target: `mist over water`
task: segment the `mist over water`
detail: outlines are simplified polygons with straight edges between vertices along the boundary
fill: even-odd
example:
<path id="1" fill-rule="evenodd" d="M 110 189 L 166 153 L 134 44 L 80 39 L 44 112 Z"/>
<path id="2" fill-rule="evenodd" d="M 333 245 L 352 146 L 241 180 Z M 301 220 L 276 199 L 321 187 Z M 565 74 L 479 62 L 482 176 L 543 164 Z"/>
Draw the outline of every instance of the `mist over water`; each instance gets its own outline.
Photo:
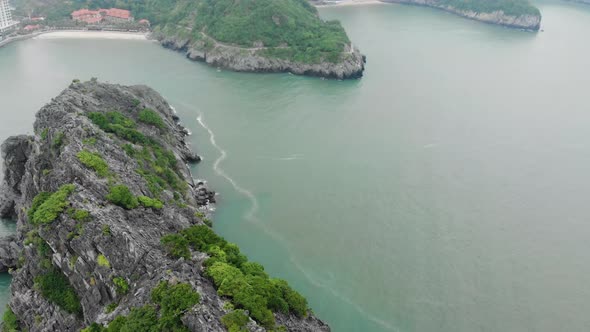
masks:
<path id="1" fill-rule="evenodd" d="M 286 279 L 309 299 L 311 307 L 337 331 L 589 331 L 590 284 L 588 205 L 590 194 L 590 108 L 588 100 L 590 45 L 590 6 L 554 1 L 539 1 L 545 32 L 535 34 L 483 24 L 425 8 L 391 5 L 321 9 L 322 17 L 340 19 L 354 42 L 368 57 L 366 77 L 357 81 L 329 81 L 283 74 L 264 75 L 231 73 L 188 61 L 180 55 L 144 41 L 46 39 L 23 41 L 0 49 L 0 88 L 2 99 L 0 137 L 31 132 L 35 112 L 76 78 L 153 86 L 175 107 L 184 124 L 193 132 L 192 146 L 205 160 L 193 169 L 195 178 L 207 179 L 209 186 L 219 193 L 214 227 L 218 233 L 239 245 L 251 260 L 263 263 L 271 275 Z M 0 275 L 0 291 L 9 291 Z"/>

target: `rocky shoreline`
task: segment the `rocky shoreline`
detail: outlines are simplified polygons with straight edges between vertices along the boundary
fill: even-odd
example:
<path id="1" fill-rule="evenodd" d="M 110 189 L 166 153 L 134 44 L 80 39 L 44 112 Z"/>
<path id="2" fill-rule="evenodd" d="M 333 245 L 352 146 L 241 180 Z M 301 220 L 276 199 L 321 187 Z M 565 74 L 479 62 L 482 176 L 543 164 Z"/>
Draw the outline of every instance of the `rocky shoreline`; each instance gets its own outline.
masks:
<path id="1" fill-rule="evenodd" d="M 34 127 L 36 135 L 11 137 L 1 146 L 4 163 L 0 200 L 0 216 L 17 219 L 17 235 L 0 240 L 0 270 L 10 269 L 13 277 L 9 310 L 19 328 L 31 331 L 78 331 L 92 324 L 88 331 L 105 331 L 103 327 L 115 320 L 119 323 L 136 318 L 138 310 L 160 310 L 160 315 L 172 315 L 155 298 L 155 288 L 181 286 L 196 294 L 197 304 L 172 312 L 174 322 L 191 331 L 226 331 L 227 321 L 223 318 L 233 312 L 232 297 L 218 295 L 216 285 L 206 271 L 208 258 L 218 251 L 202 251 L 190 246 L 180 258 L 163 243 L 164 237 L 192 228 L 203 232 L 211 222 L 204 215 L 208 205 L 214 202 L 215 194 L 202 183 L 193 181 L 187 163 L 199 161 L 186 142 L 187 130 L 181 126 L 170 105 L 155 91 L 145 86 L 124 86 L 100 83 L 95 80 L 83 83 L 76 81 L 37 113 Z M 329 327 L 310 313 L 303 317 L 288 312 L 274 312 L 272 321 L 290 331 L 330 331 Z M 243 323 L 247 331 L 266 331 L 262 324 L 248 317 Z"/>
<path id="2" fill-rule="evenodd" d="M 466 18 L 486 23 L 504 26 L 506 27 L 534 31 L 540 30 L 541 16 L 531 15 L 527 15 L 515 16 L 507 15 L 503 12 L 499 11 L 488 13 L 482 13 L 471 11 L 460 10 L 454 7 L 442 5 L 437 0 L 380 0 L 389 3 L 394 3 L 407 4 L 430 7 L 443 10 L 460 16 Z"/>
<path id="3" fill-rule="evenodd" d="M 204 62 L 212 66 L 239 72 L 270 73 L 285 73 L 334 79 L 357 79 L 362 77 L 365 68 L 366 58 L 357 48 L 350 46 L 347 50 L 343 50 L 343 58 L 339 63 L 326 62 L 315 64 L 300 63 L 278 58 L 264 56 L 259 53 L 264 48 L 244 48 L 215 42 L 211 45 L 202 40 L 194 41 L 190 39 L 164 35 L 160 33 L 154 33 L 151 37 L 160 42 L 162 46 L 185 54 L 187 58 L 196 61 Z"/>

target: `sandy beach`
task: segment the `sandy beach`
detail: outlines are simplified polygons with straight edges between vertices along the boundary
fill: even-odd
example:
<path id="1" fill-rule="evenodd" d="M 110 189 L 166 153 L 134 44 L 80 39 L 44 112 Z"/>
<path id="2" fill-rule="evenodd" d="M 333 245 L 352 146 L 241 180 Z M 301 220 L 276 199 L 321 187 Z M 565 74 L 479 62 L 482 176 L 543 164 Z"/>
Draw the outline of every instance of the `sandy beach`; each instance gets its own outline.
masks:
<path id="1" fill-rule="evenodd" d="M 345 6 L 351 6 L 368 5 L 383 4 L 383 2 L 378 0 L 342 0 L 340 1 L 335 1 L 331 2 L 328 4 L 317 5 L 316 7 L 326 7 Z"/>
<path id="2" fill-rule="evenodd" d="M 76 39 L 112 39 L 135 40 L 147 40 L 147 33 L 118 32 L 114 31 L 85 31 L 81 30 L 79 31 L 56 31 L 39 34 L 38 36 L 34 37 L 34 39 L 61 39 L 65 38 Z"/>

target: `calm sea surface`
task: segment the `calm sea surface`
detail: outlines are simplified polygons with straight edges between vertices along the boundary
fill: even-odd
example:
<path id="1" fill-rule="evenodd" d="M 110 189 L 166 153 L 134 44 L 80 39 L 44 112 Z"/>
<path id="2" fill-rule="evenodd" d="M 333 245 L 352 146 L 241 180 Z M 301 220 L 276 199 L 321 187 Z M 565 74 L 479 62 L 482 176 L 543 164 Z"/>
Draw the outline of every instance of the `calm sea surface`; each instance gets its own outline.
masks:
<path id="1" fill-rule="evenodd" d="M 194 169 L 196 177 L 207 179 L 211 187 L 220 193 L 215 229 L 231 241 L 238 243 L 251 259 L 263 263 L 272 274 L 288 280 L 307 297 L 316 314 L 329 322 L 335 331 L 590 331 L 590 177 L 590 6 L 548 0 L 537 2 L 544 15 L 543 33 L 530 33 L 483 24 L 425 8 L 389 5 L 321 9 L 323 17 L 340 19 L 355 43 L 369 57 L 366 75 L 362 80 L 338 82 L 283 74 L 262 75 L 233 73 L 194 63 L 149 41 L 50 39 L 26 40 L 0 49 L 0 140 L 18 133 L 31 133 L 35 112 L 76 78 L 153 86 L 169 100 L 193 134 L 192 145 L 206 160 Z M 0 276 L 0 299 L 7 300 L 9 276 Z M 15 229 L 2 221 L 0 233 Z"/>

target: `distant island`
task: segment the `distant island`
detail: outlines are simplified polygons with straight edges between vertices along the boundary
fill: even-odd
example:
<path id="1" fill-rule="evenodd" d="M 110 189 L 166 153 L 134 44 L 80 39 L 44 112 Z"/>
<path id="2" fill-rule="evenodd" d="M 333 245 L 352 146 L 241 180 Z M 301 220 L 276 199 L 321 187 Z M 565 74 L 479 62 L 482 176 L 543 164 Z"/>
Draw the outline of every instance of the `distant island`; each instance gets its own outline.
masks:
<path id="1" fill-rule="evenodd" d="M 152 36 L 164 46 L 184 53 L 189 59 L 207 62 L 212 66 L 245 72 L 290 72 L 294 74 L 342 79 L 362 77 L 364 69 L 365 58 L 349 39 L 339 21 L 325 21 L 321 19 L 316 8 L 306 0 L 179 0 L 174 2 L 160 1 L 90 1 L 86 2 L 50 0 L 19 0 L 16 9 L 24 16 L 45 16 L 47 24 L 57 22 L 69 24 L 75 17 L 89 13 L 98 13 L 96 17 L 89 17 L 90 21 L 75 21 L 90 27 L 101 21 L 100 16 L 118 14 L 119 8 L 129 10 L 134 18 L 152 26 Z M 120 23 L 131 26 L 132 22 L 124 20 Z"/>
<path id="2" fill-rule="evenodd" d="M 471 19 L 488 23 L 514 28 L 536 31 L 540 30 L 541 14 L 538 8 L 534 7 L 529 0 L 378 0 L 382 2 L 409 4 L 430 7 L 440 9 Z M 354 0 L 312 0 L 315 5 L 334 5 L 350 3 L 355 3 L 360 4 L 364 1 Z M 590 0 L 573 0 L 583 2 L 590 3 Z"/>

